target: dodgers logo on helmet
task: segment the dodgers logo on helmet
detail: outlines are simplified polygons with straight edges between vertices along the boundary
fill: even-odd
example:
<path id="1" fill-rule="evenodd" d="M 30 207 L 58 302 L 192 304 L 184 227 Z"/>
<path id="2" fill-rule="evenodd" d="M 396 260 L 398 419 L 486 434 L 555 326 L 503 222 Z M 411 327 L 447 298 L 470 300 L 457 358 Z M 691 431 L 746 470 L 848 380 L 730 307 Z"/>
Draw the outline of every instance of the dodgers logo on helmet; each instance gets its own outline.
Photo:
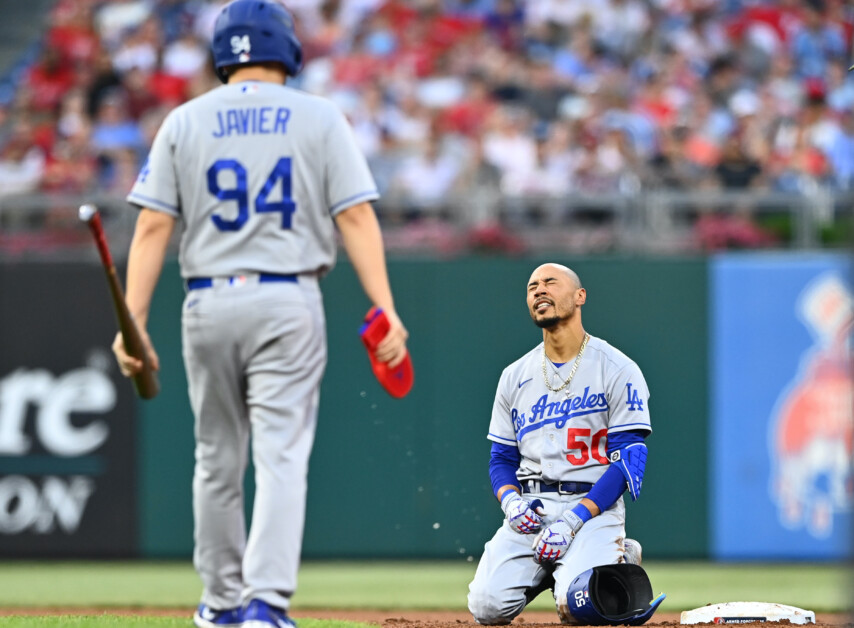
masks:
<path id="1" fill-rule="evenodd" d="M 302 67 L 303 56 L 301 44 L 295 35 L 293 18 L 282 5 L 272 0 L 235 0 L 223 8 L 216 21 L 211 46 L 217 75 L 223 83 L 228 81 L 225 69 L 229 66 L 263 62 L 277 62 L 282 64 L 291 76 L 297 75 Z"/>
<path id="2" fill-rule="evenodd" d="M 781 524 L 791 530 L 803 529 L 815 539 L 827 538 L 833 530 L 835 514 L 849 511 L 854 505 L 854 475 L 853 468 L 854 417 L 852 412 L 854 392 L 851 376 L 853 364 L 849 341 L 854 313 L 852 296 L 845 284 L 833 272 L 818 277 L 805 287 L 798 300 L 798 309 L 801 319 L 812 332 L 816 342 L 802 357 L 799 371 L 790 385 L 779 397 L 770 423 L 769 440 L 772 461 L 771 496 L 776 503 Z"/>

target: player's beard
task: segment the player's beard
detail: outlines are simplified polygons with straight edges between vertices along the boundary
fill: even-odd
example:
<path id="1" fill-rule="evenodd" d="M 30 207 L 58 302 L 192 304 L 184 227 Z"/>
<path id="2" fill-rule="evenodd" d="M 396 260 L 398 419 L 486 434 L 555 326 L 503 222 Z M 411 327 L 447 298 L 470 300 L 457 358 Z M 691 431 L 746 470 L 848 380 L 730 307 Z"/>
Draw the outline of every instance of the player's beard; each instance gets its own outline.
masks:
<path id="1" fill-rule="evenodd" d="M 532 314 L 532 318 L 536 326 L 543 329 L 551 329 L 558 325 L 561 322 L 571 318 L 575 310 L 575 306 L 573 302 L 567 309 L 566 313 L 562 315 L 558 314 L 544 318 L 537 318 Z"/>
<path id="2" fill-rule="evenodd" d="M 534 318 L 534 323 L 540 328 L 549 329 L 555 326 L 560 322 L 569 317 L 565 316 L 551 316 L 551 317 L 539 319 Z"/>

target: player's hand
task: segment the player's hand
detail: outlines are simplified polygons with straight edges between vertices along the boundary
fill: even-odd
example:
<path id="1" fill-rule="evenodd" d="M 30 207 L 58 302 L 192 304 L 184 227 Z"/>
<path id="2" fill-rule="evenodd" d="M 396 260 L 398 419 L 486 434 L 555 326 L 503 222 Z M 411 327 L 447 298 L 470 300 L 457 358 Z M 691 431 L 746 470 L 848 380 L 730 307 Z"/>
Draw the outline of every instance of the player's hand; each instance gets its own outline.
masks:
<path id="1" fill-rule="evenodd" d="M 393 368 L 402 362 L 406 355 L 406 341 L 408 338 L 408 332 L 396 312 L 390 308 L 384 310 L 389 323 L 389 330 L 383 339 L 377 346 L 375 353 L 376 358 L 382 362 L 386 362 L 390 368 Z"/>
<path id="2" fill-rule="evenodd" d="M 117 332 L 116 336 L 112 345 L 112 350 L 115 356 L 120 370 L 123 376 L 128 377 L 132 377 L 140 372 L 143 367 L 143 361 L 127 354 L 121 332 Z M 155 371 L 159 371 L 159 358 L 156 353 L 145 329 L 140 328 L 139 330 L 142 341 L 145 346 L 152 369 Z"/>
<path id="3" fill-rule="evenodd" d="M 536 537 L 532 546 L 535 561 L 539 563 L 554 563 L 566 554 L 578 531 L 584 523 L 580 518 L 571 511 L 567 510 L 553 523 L 547 527 Z"/>
<path id="4" fill-rule="evenodd" d="M 511 529 L 520 534 L 533 534 L 541 529 L 545 512 L 542 502 L 538 499 L 528 502 L 513 490 L 509 490 L 501 502 L 501 507 L 505 514 L 506 519 Z"/>

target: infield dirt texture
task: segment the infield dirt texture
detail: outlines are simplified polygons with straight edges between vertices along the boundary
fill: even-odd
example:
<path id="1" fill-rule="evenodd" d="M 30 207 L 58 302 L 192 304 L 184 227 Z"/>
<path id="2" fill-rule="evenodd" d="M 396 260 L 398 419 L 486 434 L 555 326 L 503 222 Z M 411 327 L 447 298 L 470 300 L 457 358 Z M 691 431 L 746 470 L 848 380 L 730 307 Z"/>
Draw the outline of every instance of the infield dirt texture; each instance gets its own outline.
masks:
<path id="1" fill-rule="evenodd" d="M 167 626 L 184 625 L 191 626 L 192 608 L 181 609 L 133 608 L 124 609 L 108 608 L 19 608 L 15 609 L 0 609 L 0 626 L 27 628 L 37 626 L 72 625 L 80 627 L 122 626 L 130 618 L 175 618 L 179 623 L 162 624 Z M 384 628 L 459 628 L 463 626 L 477 626 L 468 613 L 463 611 L 398 610 L 394 611 L 330 609 L 316 609 L 293 613 L 299 628 L 359 628 L 366 623 Z M 560 625 L 555 612 L 543 611 L 528 611 L 516 618 L 512 625 L 529 627 L 550 626 Z M 815 627 L 849 627 L 854 625 L 849 615 L 841 613 L 817 613 Z M 657 614 L 645 626 L 673 627 L 680 626 L 680 613 L 666 612 Z M 50 622 L 50 616 L 58 619 L 56 624 Z M 743 625 L 768 625 L 758 622 Z M 142 621 L 136 625 L 147 626 L 146 622 Z"/>

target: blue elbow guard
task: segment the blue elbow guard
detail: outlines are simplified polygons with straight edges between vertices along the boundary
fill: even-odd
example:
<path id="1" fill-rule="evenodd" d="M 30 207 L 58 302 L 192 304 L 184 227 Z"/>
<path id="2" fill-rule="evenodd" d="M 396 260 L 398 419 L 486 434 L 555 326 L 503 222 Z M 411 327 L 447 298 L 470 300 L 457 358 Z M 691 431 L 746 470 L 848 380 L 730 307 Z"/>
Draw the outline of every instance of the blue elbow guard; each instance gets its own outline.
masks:
<path id="1" fill-rule="evenodd" d="M 629 492 L 633 501 L 637 500 L 640 494 L 647 456 L 647 446 L 642 443 L 633 443 L 610 453 L 610 462 L 618 466 L 626 480 Z"/>

